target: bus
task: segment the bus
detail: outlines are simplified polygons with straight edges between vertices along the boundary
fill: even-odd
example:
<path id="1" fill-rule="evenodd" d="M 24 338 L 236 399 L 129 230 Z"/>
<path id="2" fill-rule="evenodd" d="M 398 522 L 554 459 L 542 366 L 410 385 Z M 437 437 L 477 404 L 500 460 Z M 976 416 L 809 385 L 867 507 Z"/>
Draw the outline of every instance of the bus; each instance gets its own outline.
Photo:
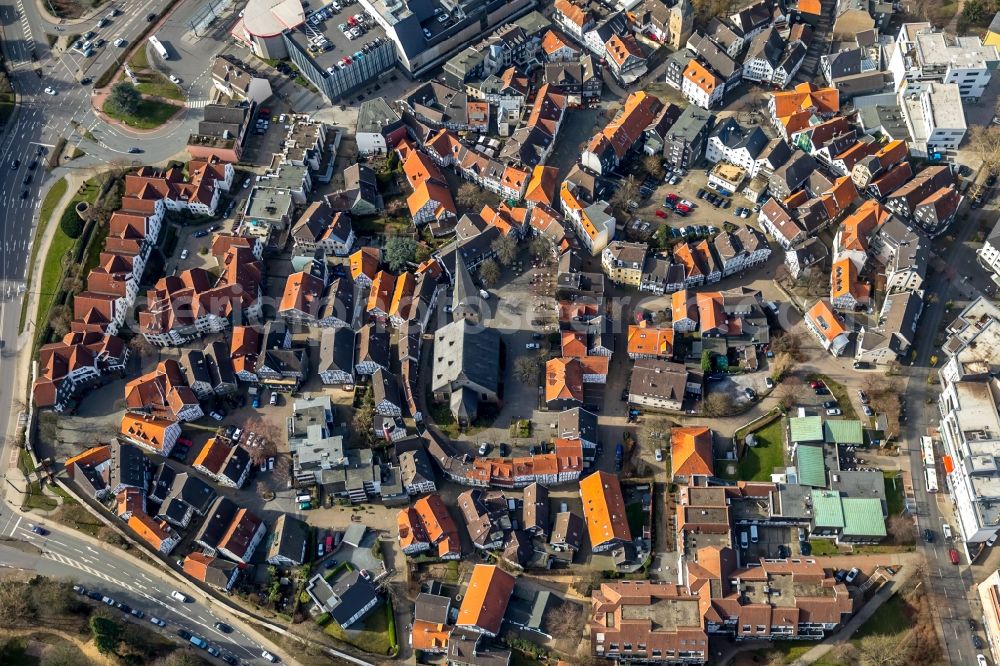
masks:
<path id="1" fill-rule="evenodd" d="M 932 468 L 925 468 L 924 474 L 927 493 L 934 493 L 938 492 L 938 483 L 936 470 Z"/>
<path id="2" fill-rule="evenodd" d="M 934 468 L 936 467 L 933 444 L 932 438 L 927 436 L 921 436 L 921 451 L 924 467 Z"/>
<path id="3" fill-rule="evenodd" d="M 162 58 L 165 60 L 169 60 L 169 55 L 162 43 L 158 40 L 156 36 L 151 36 L 147 39 L 149 43 L 160 56 Z"/>

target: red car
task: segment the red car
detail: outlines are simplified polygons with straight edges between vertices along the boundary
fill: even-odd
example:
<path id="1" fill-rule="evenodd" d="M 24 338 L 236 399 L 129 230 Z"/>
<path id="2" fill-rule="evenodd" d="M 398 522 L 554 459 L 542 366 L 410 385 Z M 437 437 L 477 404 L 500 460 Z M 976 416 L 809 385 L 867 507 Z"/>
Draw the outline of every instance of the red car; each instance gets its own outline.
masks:
<path id="1" fill-rule="evenodd" d="M 814 389 L 819 388 L 820 388 L 824 385 L 821 382 L 814 380 L 810 382 L 810 388 Z"/>
<path id="2" fill-rule="evenodd" d="M 666 200 L 673 201 L 678 201 L 680 197 L 677 194 L 671 193 L 666 196 Z"/>
<path id="3" fill-rule="evenodd" d="M 661 209 L 657 209 L 655 213 L 656 216 L 662 218 L 667 218 L 668 216 L 666 212 Z"/>
<path id="4" fill-rule="evenodd" d="M 957 550 L 953 548 L 948 551 L 949 558 L 953 565 L 958 565 L 960 562 L 960 558 L 959 554 Z"/>
<path id="5" fill-rule="evenodd" d="M 681 204 L 676 207 L 676 211 L 684 213 L 688 213 L 692 210 L 688 206 Z"/>

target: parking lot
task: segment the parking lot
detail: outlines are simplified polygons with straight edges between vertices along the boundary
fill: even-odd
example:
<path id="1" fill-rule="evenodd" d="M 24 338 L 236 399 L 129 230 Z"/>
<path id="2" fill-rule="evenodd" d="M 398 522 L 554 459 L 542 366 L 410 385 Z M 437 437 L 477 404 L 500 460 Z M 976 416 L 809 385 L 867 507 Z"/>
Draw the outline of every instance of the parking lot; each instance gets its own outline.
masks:
<path id="1" fill-rule="evenodd" d="M 549 357 L 560 355 L 560 345 L 550 340 L 550 335 L 557 331 L 555 311 L 556 303 L 551 286 L 555 278 L 555 267 L 552 262 L 536 262 L 526 253 L 521 253 L 513 267 L 505 269 L 498 284 L 489 291 L 491 298 L 485 301 L 484 324 L 500 331 L 502 340 L 506 350 L 503 405 L 491 428 L 473 430 L 473 434 L 459 438 L 469 442 L 470 454 L 482 441 L 492 444 L 490 455 L 499 456 L 499 442 L 511 445 L 510 455 L 525 455 L 531 445 L 548 439 L 551 432 L 550 424 L 557 419 L 553 413 L 539 410 L 542 378 L 528 386 L 516 378 L 514 368 L 518 358 L 526 356 L 537 360 L 541 367 Z M 508 430 L 512 421 L 524 418 L 532 420 L 532 437 L 513 441 Z M 450 304 L 450 299 L 442 299 L 442 304 Z M 588 387 L 600 392 L 601 386 Z"/>
<path id="2" fill-rule="evenodd" d="M 707 201 L 696 197 L 700 189 L 713 192 L 707 185 L 707 175 L 705 169 L 689 169 L 677 184 L 660 182 L 653 191 L 649 198 L 641 201 L 634 213 L 639 220 L 650 225 L 646 232 L 650 236 L 654 235 L 657 228 L 665 224 L 678 229 L 685 226 L 698 225 L 714 226 L 721 230 L 726 222 L 739 226 L 744 225 L 757 226 L 751 222 L 755 217 L 752 213 L 745 218 L 736 216 L 736 208 L 752 208 L 755 204 L 741 194 L 725 197 L 730 202 L 727 208 L 716 208 Z M 685 200 L 696 205 L 686 217 L 667 209 L 662 206 L 669 195 L 676 195 L 677 201 Z"/>

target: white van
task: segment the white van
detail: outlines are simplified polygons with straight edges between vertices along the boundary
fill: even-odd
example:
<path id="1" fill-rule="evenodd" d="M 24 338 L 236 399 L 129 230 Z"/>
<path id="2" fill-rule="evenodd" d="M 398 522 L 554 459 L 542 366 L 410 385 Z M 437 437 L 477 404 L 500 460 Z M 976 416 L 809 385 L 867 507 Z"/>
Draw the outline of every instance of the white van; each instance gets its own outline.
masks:
<path id="1" fill-rule="evenodd" d="M 170 596 L 174 599 L 179 601 L 183 603 L 188 601 L 188 596 L 176 590 L 172 591 Z"/>
<path id="2" fill-rule="evenodd" d="M 952 540 L 953 536 L 952 531 L 949 524 L 945 523 L 942 527 L 942 531 L 946 540 Z"/>
<path id="3" fill-rule="evenodd" d="M 750 530 L 750 539 L 752 543 L 758 543 L 758 530 L 756 525 L 751 525 Z"/>

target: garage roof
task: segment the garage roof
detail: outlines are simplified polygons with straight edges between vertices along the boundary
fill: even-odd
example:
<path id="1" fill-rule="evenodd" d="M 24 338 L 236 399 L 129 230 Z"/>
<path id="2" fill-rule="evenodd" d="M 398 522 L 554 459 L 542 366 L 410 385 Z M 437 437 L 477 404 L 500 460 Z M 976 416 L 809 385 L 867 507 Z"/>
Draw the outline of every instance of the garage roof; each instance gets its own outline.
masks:
<path id="1" fill-rule="evenodd" d="M 842 445 L 863 445 L 863 434 L 861 422 L 857 420 L 828 420 L 823 424 L 824 438 L 827 443 L 834 443 Z"/>
<path id="2" fill-rule="evenodd" d="M 789 419 L 791 442 L 819 442 L 823 441 L 823 429 L 821 416 L 808 416 L 806 417 L 794 417 Z"/>

